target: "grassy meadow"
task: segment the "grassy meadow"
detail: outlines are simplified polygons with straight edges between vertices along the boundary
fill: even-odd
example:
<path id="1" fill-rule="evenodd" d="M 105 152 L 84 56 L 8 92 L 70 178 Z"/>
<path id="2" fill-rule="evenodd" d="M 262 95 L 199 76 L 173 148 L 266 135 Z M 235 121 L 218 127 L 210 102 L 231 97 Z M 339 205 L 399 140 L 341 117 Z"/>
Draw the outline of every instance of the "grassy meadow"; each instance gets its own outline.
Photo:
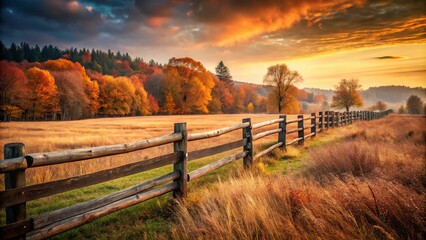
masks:
<path id="1" fill-rule="evenodd" d="M 178 116 L 153 116 L 118 118 L 106 118 L 75 121 L 47 122 L 0 122 L 0 145 L 12 142 L 22 142 L 26 144 L 26 153 L 57 151 L 138 141 L 148 138 L 169 134 L 173 132 L 173 123 L 180 122 L 187 122 L 188 133 L 202 132 L 241 123 L 242 119 L 250 117 L 253 123 L 276 119 L 279 115 L 259 114 L 244 114 L 240 115 L 200 115 Z M 110 237 L 119 238 L 134 234 L 157 232 L 158 227 L 163 232 L 170 215 L 168 205 L 171 193 L 164 196 L 102 218 L 92 223 L 58 236 L 62 238 L 86 237 L 93 238 L 101 238 Z M 173 151 L 173 144 L 168 144 L 162 146 L 126 154 L 58 165 L 26 169 L 27 184 L 34 184 L 86 174 L 169 153 Z M 134 185 L 149 179 L 171 172 L 173 166 L 167 166 L 146 172 L 88 187 L 29 202 L 27 206 L 29 216 L 34 216 L 102 196 Z M 234 163 L 217 170 L 190 184 L 189 188 L 193 189 L 198 186 L 209 186 L 215 183 L 220 177 L 226 179 L 228 174 L 242 171 L 242 164 L 240 160 Z M 212 139 L 196 141 L 188 144 L 189 151 L 210 147 L 241 139 L 241 130 Z M 242 149 L 235 150 L 189 162 L 189 170 L 193 170 Z M 273 135 L 257 141 L 254 147 L 262 147 L 277 140 L 277 135 Z M 114 229 L 95 230 L 113 223 L 122 223 L 114 224 Z M 4 209 L 0 213 L 0 223 L 4 225 L 5 219 Z M 279 127 L 276 125 L 260 129 L 253 133 Z M 3 175 L 0 179 L 1 188 L 4 189 Z M 145 226 L 140 229 L 135 226 L 141 224 Z M 290 120 L 297 116 L 289 116 Z"/>
<path id="2" fill-rule="evenodd" d="M 303 153 L 300 169 L 284 175 L 269 176 L 261 171 L 231 178 L 217 184 L 214 188 L 204 190 L 197 200 L 180 205 L 171 228 L 173 238 L 184 239 L 426 239 L 426 128 L 426 118 L 421 117 L 394 115 L 383 119 L 367 122 L 359 122 L 349 126 L 329 131 L 325 140 L 313 140 L 309 149 L 299 149 L 299 154 Z M 287 154 L 278 152 L 272 157 L 263 159 L 259 164 L 273 165 L 280 161 L 279 156 Z"/>
<path id="3" fill-rule="evenodd" d="M 135 239 L 177 238 L 182 239 L 349 239 L 420 239 L 426 235 L 425 200 L 426 175 L 425 170 L 426 139 L 425 118 L 394 115 L 370 122 L 360 122 L 321 133 L 315 138 L 306 140 L 304 146 L 290 146 L 287 151 L 277 150 L 258 161 L 250 173 L 245 173 L 239 160 L 190 183 L 188 200 L 184 204 L 174 203 L 170 193 L 101 218 L 95 221 L 57 236 L 56 239 Z M 27 153 L 53 151 L 130 142 L 172 133 L 174 122 L 187 122 L 189 133 L 206 131 L 240 123 L 242 118 L 251 117 L 253 123 L 274 119 L 279 115 L 256 114 L 252 115 L 234 115 L 151 116 L 147 117 L 112 118 L 62 122 L 22 122 L 0 123 L 0 141 L 2 145 L 9 142 L 20 141 L 26 144 Z M 143 173 L 29 202 L 27 209 L 30 217 L 92 199 L 136 184 L 148 179 L 170 172 L 173 167 L 167 166 Z M 138 151 L 133 153 L 66 164 L 29 169 L 27 173 L 28 184 L 32 184 L 84 174 L 172 152 L 172 145 L 168 144 L 151 150 Z M 241 130 L 217 138 L 189 143 L 189 151 L 221 144 L 241 138 Z M 240 149 L 189 162 L 189 171 L 196 169 Z M 254 143 L 256 151 L 264 149 L 276 140 L 276 134 Z M 0 213 L 1 224 L 4 224 L 4 210 Z M 253 133 L 268 129 L 262 128 Z"/>
<path id="4" fill-rule="evenodd" d="M 148 138 L 165 135 L 173 133 L 173 124 L 179 122 L 187 122 L 188 133 L 202 132 L 241 123 L 242 119 L 250 117 L 253 123 L 265 121 L 278 118 L 278 115 L 260 114 L 242 114 L 240 115 L 199 115 L 153 116 L 118 118 L 106 118 L 75 121 L 47 122 L 10 122 L 0 123 L 0 146 L 12 142 L 22 142 L 26 144 L 26 152 L 30 153 L 66 150 L 79 148 L 100 146 L 138 141 Z M 39 183 L 88 173 L 121 165 L 173 152 L 172 143 L 154 148 L 127 154 L 65 164 L 37 168 L 27 170 L 27 179 L 29 183 Z M 241 131 L 235 131 L 216 138 L 213 141 L 210 139 L 188 143 L 188 150 L 191 151 L 203 148 L 241 139 Z M 276 140 L 276 135 L 258 141 L 260 142 L 270 142 Z M 277 128 L 279 124 L 271 126 L 268 129 Z M 3 147 L 0 152 L 3 157 Z M 268 128 L 263 128 L 259 131 L 263 131 Z"/>

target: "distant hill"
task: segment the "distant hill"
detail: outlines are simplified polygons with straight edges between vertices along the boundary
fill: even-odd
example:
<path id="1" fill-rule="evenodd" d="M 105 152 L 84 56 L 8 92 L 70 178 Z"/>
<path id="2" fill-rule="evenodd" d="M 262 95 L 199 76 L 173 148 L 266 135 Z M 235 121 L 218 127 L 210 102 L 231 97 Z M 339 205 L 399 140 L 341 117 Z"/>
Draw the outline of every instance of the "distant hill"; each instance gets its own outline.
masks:
<path id="1" fill-rule="evenodd" d="M 418 88 L 412 88 L 404 86 L 381 86 L 379 87 L 372 87 L 366 90 L 361 91 L 361 94 L 364 100 L 365 107 L 368 107 L 374 104 L 380 100 L 385 102 L 392 108 L 396 108 L 403 104 L 405 104 L 410 95 L 416 95 L 422 99 L 422 101 L 426 102 L 426 88 L 416 87 Z M 308 92 L 312 92 L 316 94 L 325 95 L 328 101 L 331 102 L 333 90 L 327 90 L 315 88 L 304 88 L 304 90 Z"/>
<path id="2" fill-rule="evenodd" d="M 396 109 L 400 107 L 401 105 L 405 105 L 408 98 L 412 95 L 416 95 L 421 98 L 423 102 L 426 102 L 426 88 L 416 87 L 418 88 L 413 88 L 405 86 L 381 86 L 377 87 L 372 87 L 361 91 L 361 95 L 364 100 L 364 107 L 362 108 L 367 108 L 373 105 L 379 101 L 383 101 L 389 106 L 387 107 Z M 235 86 L 250 86 L 254 87 L 259 95 L 266 97 L 270 91 L 269 87 L 262 84 L 249 83 L 238 81 L 234 81 Z M 329 103 L 331 103 L 332 98 L 334 90 L 330 89 L 308 88 L 303 88 L 307 92 L 313 93 L 316 95 L 324 95 Z"/>

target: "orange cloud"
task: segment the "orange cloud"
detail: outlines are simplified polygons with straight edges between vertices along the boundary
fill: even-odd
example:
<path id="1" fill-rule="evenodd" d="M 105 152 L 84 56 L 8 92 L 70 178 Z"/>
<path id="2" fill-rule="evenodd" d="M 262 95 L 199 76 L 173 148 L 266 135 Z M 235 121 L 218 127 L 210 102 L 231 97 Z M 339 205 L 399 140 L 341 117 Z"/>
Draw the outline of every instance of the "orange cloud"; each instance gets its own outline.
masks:
<path id="1" fill-rule="evenodd" d="M 147 19 L 146 21 L 149 26 L 153 28 L 157 28 L 161 27 L 171 19 L 167 17 L 159 17 L 155 16 Z"/>
<path id="2" fill-rule="evenodd" d="M 213 0 L 211 0 L 203 5 L 198 6 L 198 11 L 191 11 L 191 17 L 194 13 L 199 21 L 206 24 L 204 32 L 205 34 L 205 43 L 221 46 L 232 45 L 239 42 L 248 40 L 259 35 L 270 33 L 280 30 L 289 28 L 302 19 L 307 19 L 313 22 L 318 22 L 320 18 L 332 13 L 334 11 L 343 11 L 348 8 L 362 5 L 365 0 L 345 0 L 325 1 L 315 0 L 293 1 L 263 1 L 226 1 L 219 3 Z M 205 11 L 210 11 L 214 13 L 211 17 Z M 237 3 L 240 3 L 239 8 L 236 8 Z"/>

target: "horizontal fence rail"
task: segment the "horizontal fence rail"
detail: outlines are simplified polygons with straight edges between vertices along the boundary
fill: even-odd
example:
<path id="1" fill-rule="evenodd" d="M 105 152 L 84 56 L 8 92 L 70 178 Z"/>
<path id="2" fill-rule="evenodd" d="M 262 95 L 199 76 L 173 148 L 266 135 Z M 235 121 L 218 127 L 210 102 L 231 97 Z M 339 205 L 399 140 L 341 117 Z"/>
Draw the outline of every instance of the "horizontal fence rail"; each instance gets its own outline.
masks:
<path id="1" fill-rule="evenodd" d="M 187 183 L 207 174 L 239 159 L 243 159 L 244 168 L 250 169 L 253 162 L 278 148 L 283 149 L 292 144 L 303 144 L 305 139 L 313 137 L 327 129 L 346 125 L 358 120 L 368 120 L 377 119 L 388 115 L 390 111 L 380 112 L 368 112 L 364 111 L 342 112 L 324 111 L 326 112 L 313 113 L 309 116 L 299 115 L 294 119 L 289 120 L 286 115 L 282 115 L 277 119 L 252 124 L 250 119 L 243 119 L 242 123 L 206 132 L 187 134 L 186 123 L 175 123 L 174 133 L 130 143 L 53 152 L 26 154 L 24 143 L 11 143 L 5 145 L 5 160 L 0 160 L 0 173 L 5 175 L 5 190 L 0 192 L 0 207 L 6 209 L 6 225 L 0 226 L 0 239 L 45 239 L 92 221 L 98 218 L 173 191 L 173 197 L 182 198 L 187 197 Z M 173 144 L 175 152 L 88 174 L 59 180 L 26 186 L 25 170 L 29 168 L 79 161 L 137 151 L 160 146 L 167 144 Z M 81 188 L 165 166 L 173 164 L 173 171 L 164 175 L 145 181 L 128 188 L 91 200 L 29 218 L 26 215 L 26 202 Z M 242 133 L 242 138 L 223 144 L 189 152 L 187 150 L 188 142 L 217 137 L 241 129 Z M 188 173 L 188 162 L 233 150 L 239 149 L 243 150 L 227 156 Z M 260 152 L 253 154 L 253 142 L 274 134 L 278 135 L 278 141 Z M 253 135 L 252 130 L 274 125 L 278 127 L 260 132 Z M 287 142 L 287 137 L 293 134 L 294 138 Z"/>

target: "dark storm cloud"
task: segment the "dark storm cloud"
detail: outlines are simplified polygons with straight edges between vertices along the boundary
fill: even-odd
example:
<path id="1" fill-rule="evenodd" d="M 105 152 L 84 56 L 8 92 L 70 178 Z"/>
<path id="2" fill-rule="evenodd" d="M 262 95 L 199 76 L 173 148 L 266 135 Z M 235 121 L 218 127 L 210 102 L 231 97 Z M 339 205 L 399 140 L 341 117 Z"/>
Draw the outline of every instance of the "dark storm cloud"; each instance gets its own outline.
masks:
<path id="1" fill-rule="evenodd" d="M 85 23 L 80 25 L 84 29 L 93 27 L 93 25 L 102 23 L 101 16 L 97 11 L 88 9 L 78 1 L 52 0 L 35 1 L 27 0 L 22 0 L 20 1 L 10 1 L 6 3 L 4 7 L 9 9 L 16 13 L 22 14 L 22 15 L 30 17 L 38 17 L 42 19 L 51 21 L 54 23 L 71 24 Z"/>
<path id="2" fill-rule="evenodd" d="M 22 41 L 46 44 L 61 42 L 66 42 L 70 43 L 84 39 L 99 32 L 99 27 L 103 22 L 101 14 L 94 9 L 89 8 L 77 1 L 53 0 L 34 1 L 28 0 L 22 0 L 20 1 L 7 1 L 2 5 L 1 14 L 1 20 L 0 31 L 2 36 L 2 40 L 7 41 Z M 44 41 L 49 39 L 49 43 Z"/>
<path id="3" fill-rule="evenodd" d="M 240 57 L 257 59 L 263 55 L 265 60 L 283 57 L 284 52 L 286 57 L 370 46 L 404 43 L 424 42 L 426 35 L 426 6 L 422 0 L 307 0 L 193 0 L 130 0 L 126 1 L 112 0 L 39 0 L 5 1 L 1 8 L 1 24 L 0 28 L 2 40 L 9 42 L 32 41 L 40 44 L 61 43 L 69 46 L 76 42 L 94 42 L 96 47 L 114 46 L 134 49 L 142 45 L 146 47 L 171 46 L 190 49 L 204 47 L 212 51 L 226 51 L 230 49 Z"/>

